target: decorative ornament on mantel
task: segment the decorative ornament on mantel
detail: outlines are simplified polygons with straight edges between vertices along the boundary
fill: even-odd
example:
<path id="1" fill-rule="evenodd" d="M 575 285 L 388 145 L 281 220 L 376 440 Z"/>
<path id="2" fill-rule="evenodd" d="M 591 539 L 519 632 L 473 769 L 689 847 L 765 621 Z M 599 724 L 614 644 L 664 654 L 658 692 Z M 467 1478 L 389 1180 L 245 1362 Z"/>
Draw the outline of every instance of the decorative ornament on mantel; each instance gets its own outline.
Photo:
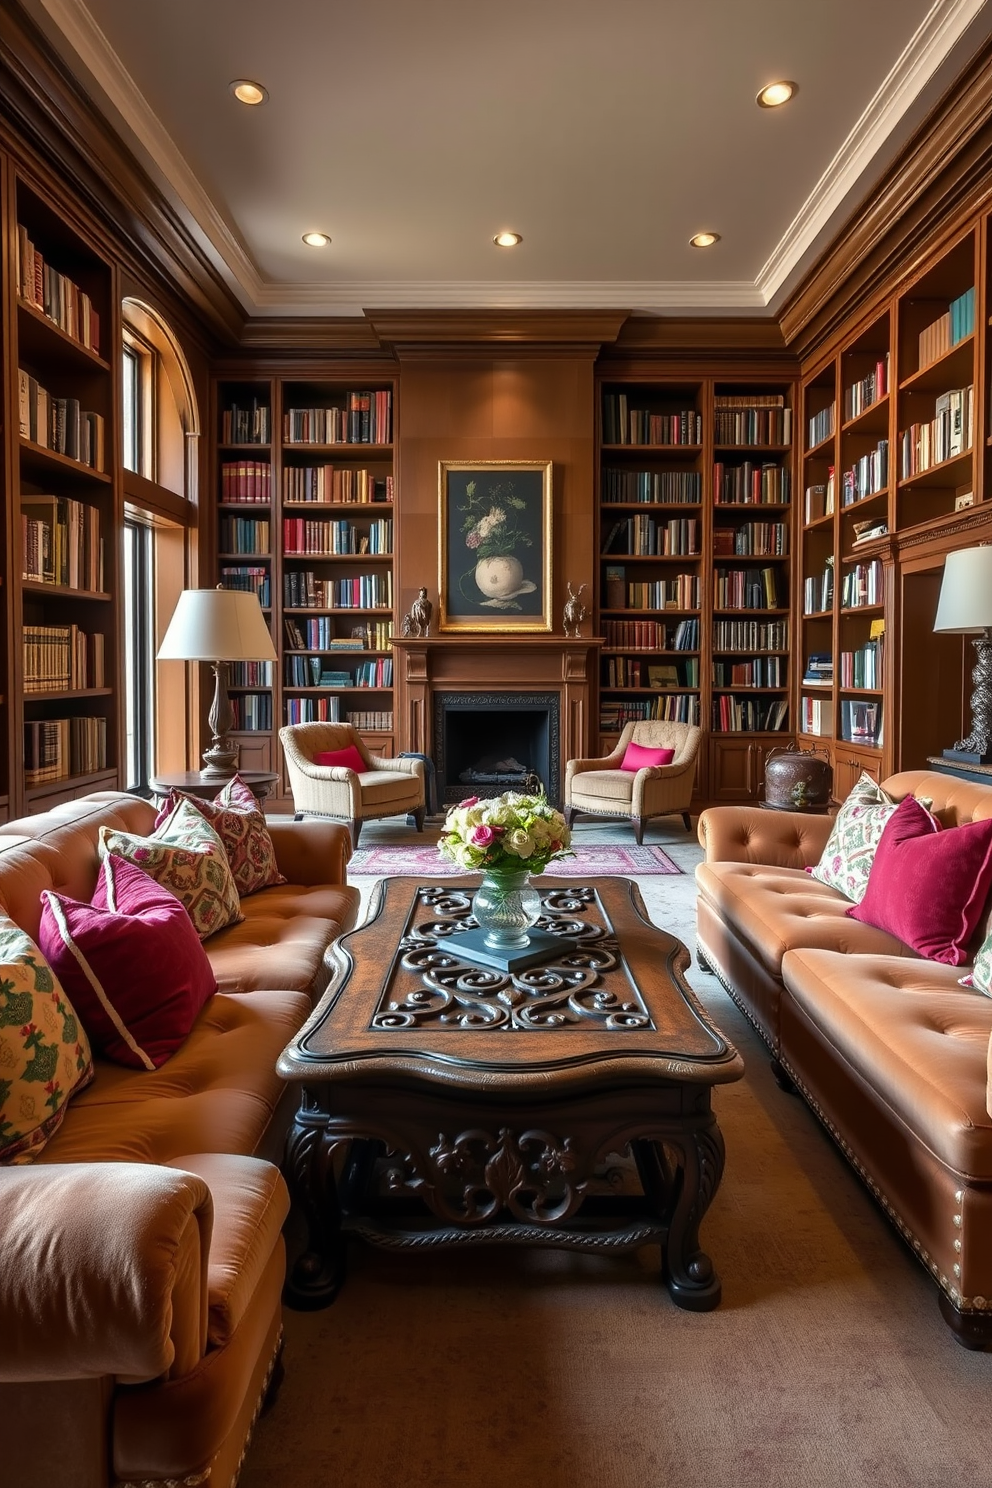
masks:
<path id="1" fill-rule="evenodd" d="M 973 691 L 970 701 L 972 717 L 970 734 L 943 751 L 944 758 L 961 763 L 992 765 L 992 545 L 986 544 L 973 548 L 954 551 L 947 555 L 933 631 L 972 635 L 977 660 L 972 673 Z"/>
<path id="2" fill-rule="evenodd" d="M 433 613 L 433 606 L 428 597 L 428 591 L 426 587 L 420 587 L 417 600 L 412 605 L 410 611 L 403 616 L 401 627 L 403 636 L 428 638 L 430 634 L 430 629 Z"/>
<path id="3" fill-rule="evenodd" d="M 565 636 L 572 638 L 578 638 L 580 634 L 580 628 L 588 613 L 587 609 L 581 602 L 580 596 L 586 587 L 584 583 L 579 585 L 578 590 L 573 593 L 571 582 L 566 584 L 568 596 L 563 613 L 563 625 Z"/>

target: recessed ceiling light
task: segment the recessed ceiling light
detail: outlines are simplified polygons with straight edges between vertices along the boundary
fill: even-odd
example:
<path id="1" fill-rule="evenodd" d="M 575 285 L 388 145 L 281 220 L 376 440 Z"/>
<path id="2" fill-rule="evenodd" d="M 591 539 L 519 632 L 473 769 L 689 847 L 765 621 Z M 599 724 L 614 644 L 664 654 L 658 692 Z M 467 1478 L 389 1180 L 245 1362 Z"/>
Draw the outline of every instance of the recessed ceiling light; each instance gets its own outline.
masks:
<path id="1" fill-rule="evenodd" d="M 798 85 L 791 81 L 777 81 L 765 86 L 757 95 L 756 101 L 760 108 L 776 108 L 790 101 L 798 91 Z"/>
<path id="2" fill-rule="evenodd" d="M 330 236 L 322 232 L 314 231 L 303 234 L 302 240 L 306 245 L 317 248 L 323 247 L 329 245 L 331 241 Z"/>
<path id="3" fill-rule="evenodd" d="M 519 245 L 522 241 L 522 235 L 518 233 L 510 231 L 503 231 L 494 236 L 493 242 L 499 247 L 508 248 Z"/>
<path id="4" fill-rule="evenodd" d="M 721 235 L 717 233 L 708 231 L 704 231 L 696 234 L 689 240 L 691 246 L 699 248 L 705 248 L 713 245 L 720 240 Z"/>
<path id="5" fill-rule="evenodd" d="M 251 80 L 239 79 L 231 82 L 230 88 L 235 97 L 245 105 L 256 106 L 264 103 L 268 98 L 268 93 L 264 86 Z"/>

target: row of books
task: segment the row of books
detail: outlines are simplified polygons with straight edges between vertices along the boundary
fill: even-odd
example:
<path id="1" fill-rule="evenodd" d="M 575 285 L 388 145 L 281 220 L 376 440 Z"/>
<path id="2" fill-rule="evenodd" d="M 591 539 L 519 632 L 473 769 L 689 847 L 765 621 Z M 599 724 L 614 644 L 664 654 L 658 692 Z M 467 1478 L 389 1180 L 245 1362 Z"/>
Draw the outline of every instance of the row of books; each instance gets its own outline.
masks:
<path id="1" fill-rule="evenodd" d="M 271 606 L 271 586 L 269 570 L 261 566 L 222 566 L 219 571 L 222 588 L 251 592 L 256 594 L 263 609 Z"/>
<path id="2" fill-rule="evenodd" d="M 602 477 L 602 504 L 630 503 L 659 504 L 700 504 L 702 499 L 702 477 L 698 471 L 640 472 L 605 468 Z"/>
<path id="3" fill-rule="evenodd" d="M 606 606 L 610 609 L 660 609 L 699 610 L 701 590 L 699 576 L 691 574 L 679 574 L 668 580 L 626 583 L 610 576 L 612 570 L 607 570 L 605 589 Z"/>
<path id="4" fill-rule="evenodd" d="M 24 724 L 24 782 L 28 787 L 91 773 L 107 768 L 107 722 L 104 717 L 79 717 L 29 721 Z"/>
<path id="5" fill-rule="evenodd" d="M 883 565 L 879 559 L 873 559 L 868 562 L 857 564 L 844 572 L 841 589 L 841 604 L 844 609 L 879 605 L 883 604 L 884 590 Z"/>
<path id="6" fill-rule="evenodd" d="M 283 413 L 283 438 L 286 443 L 388 445 L 392 440 L 392 390 L 345 392 L 343 406 L 291 408 Z"/>
<path id="7" fill-rule="evenodd" d="M 716 569 L 714 577 L 714 606 L 720 609 L 773 609 L 781 607 L 778 571 L 770 566 L 759 569 Z"/>
<path id="8" fill-rule="evenodd" d="M 378 519 L 370 523 L 367 529 L 358 529 L 346 520 L 326 519 L 283 518 L 283 536 L 284 550 L 287 555 L 311 556 L 316 555 L 365 555 L 390 556 L 392 551 L 393 529 L 392 519 Z"/>
<path id="9" fill-rule="evenodd" d="M 393 727 L 393 715 L 392 710 L 362 710 L 346 712 L 345 720 L 358 730 L 364 732 L 390 732 Z"/>
<path id="10" fill-rule="evenodd" d="M 742 505 L 789 504 L 791 497 L 791 476 L 789 470 L 778 463 L 766 462 L 759 465 L 749 460 L 737 465 L 728 465 L 724 462 L 715 462 L 713 469 L 713 496 L 715 505 Z"/>
<path id="11" fill-rule="evenodd" d="M 365 574 L 343 579 L 320 580 L 313 571 L 294 571 L 284 574 L 284 603 L 291 608 L 321 607 L 347 609 L 391 608 L 393 601 L 392 572 Z"/>
<path id="12" fill-rule="evenodd" d="M 975 314 L 975 290 L 973 286 L 951 302 L 947 311 L 919 333 L 918 342 L 918 365 L 921 370 L 943 356 L 961 341 L 973 333 Z"/>
<path id="13" fill-rule="evenodd" d="M 713 534 L 713 552 L 715 556 L 783 556 L 788 554 L 788 526 L 782 522 L 747 521 L 736 527 L 715 527 Z"/>
<path id="14" fill-rule="evenodd" d="M 390 647 L 393 623 L 391 619 L 361 623 L 351 627 L 348 636 L 337 636 L 335 630 L 336 620 L 330 616 L 319 616 L 303 620 L 285 619 L 284 624 L 287 641 L 290 647 L 299 650 L 350 651 L 365 649 L 386 650 Z"/>
<path id="15" fill-rule="evenodd" d="M 232 402 L 223 412 L 221 438 L 223 444 L 245 445 L 250 444 L 268 444 L 271 440 L 271 419 L 269 406 L 254 397 L 247 403 Z"/>
<path id="16" fill-rule="evenodd" d="M 714 442 L 719 445 L 750 446 L 777 445 L 790 445 L 792 441 L 792 409 L 784 406 L 761 408 L 749 407 L 732 410 L 720 411 L 718 407 L 714 417 Z"/>
<path id="17" fill-rule="evenodd" d="M 252 555 L 268 555 L 271 550 L 271 527 L 268 520 L 226 516 L 221 519 L 219 536 L 220 550 L 225 553 Z"/>
<path id="18" fill-rule="evenodd" d="M 347 688 L 392 687 L 393 666 L 391 658 L 373 658 L 359 664 L 352 670 L 340 670 L 327 665 L 326 656 L 316 655 L 293 655 L 285 656 L 285 675 L 287 684 L 296 687 L 342 687 Z"/>
<path id="19" fill-rule="evenodd" d="M 693 658 L 671 664 L 660 664 L 656 662 L 626 657 L 609 657 L 606 665 L 605 685 L 610 688 L 637 688 L 646 687 L 671 688 L 682 687 L 695 688 L 699 686 L 699 659 Z"/>
<path id="20" fill-rule="evenodd" d="M 23 369 L 18 369 L 18 404 L 19 432 L 22 437 L 100 472 L 105 471 L 105 422 L 103 417 L 95 412 L 83 410 L 77 397 L 55 397 L 39 384 L 36 379 Z"/>
<path id="21" fill-rule="evenodd" d="M 881 703 L 876 701 L 871 702 L 849 699 L 843 699 L 840 705 L 841 737 L 846 742 L 880 748 L 883 742 L 883 715 Z"/>
<path id="22" fill-rule="evenodd" d="M 814 448 L 834 434 L 835 425 L 836 405 L 832 403 L 811 416 L 808 421 L 808 448 Z"/>
<path id="23" fill-rule="evenodd" d="M 70 498 L 51 495 L 21 497 L 22 576 L 26 580 L 61 586 L 83 591 L 102 592 L 104 588 L 104 544 L 100 530 L 100 514 L 98 509 Z"/>
<path id="24" fill-rule="evenodd" d="M 730 694 L 723 694 L 712 700 L 711 715 L 711 726 L 714 732 L 737 732 L 780 731 L 786 728 L 788 720 L 788 703 L 786 699 L 775 699 L 768 701 L 762 699 L 741 697 Z"/>
<path id="25" fill-rule="evenodd" d="M 831 609 L 833 605 L 834 587 L 834 562 L 831 555 L 826 561 L 821 575 L 810 575 L 803 579 L 803 616 L 815 615 Z"/>
<path id="26" fill-rule="evenodd" d="M 803 694 L 800 699 L 800 732 L 817 736 L 832 736 L 834 712 L 832 699 L 825 697 L 814 697 Z"/>
<path id="27" fill-rule="evenodd" d="M 788 623 L 784 621 L 769 621 L 717 619 L 712 624 L 712 647 L 715 652 L 724 653 L 787 650 L 789 645 L 788 634 Z"/>
<path id="28" fill-rule="evenodd" d="M 813 484 L 807 487 L 804 496 L 804 524 L 807 525 L 833 513 L 835 502 L 835 468 L 831 464 L 828 468 L 827 482 Z"/>
<path id="29" fill-rule="evenodd" d="M 653 412 L 649 410 L 629 408 L 627 392 L 603 394 L 603 444 L 608 445 L 700 445 L 702 441 L 702 416 L 694 407 L 673 412 Z"/>
<path id="30" fill-rule="evenodd" d="M 291 725 L 309 722 L 342 722 L 341 696 L 334 694 L 318 697 L 298 697 L 284 699 L 286 722 Z"/>
<path id="31" fill-rule="evenodd" d="M 245 460 L 232 462 L 223 462 L 221 466 L 221 503 L 248 503 L 269 504 L 271 500 L 271 466 L 268 461 Z"/>
<path id="32" fill-rule="evenodd" d="M 700 705 L 698 695 L 691 693 L 670 693 L 653 699 L 626 699 L 618 701 L 602 701 L 600 708 L 600 730 L 605 733 L 620 733 L 628 722 L 654 719 L 699 725 L 700 719 Z"/>
<path id="33" fill-rule="evenodd" d="M 261 732 L 270 731 L 272 727 L 272 698 L 269 692 L 236 694 L 230 700 L 234 718 L 233 730 L 241 732 Z"/>
<path id="34" fill-rule="evenodd" d="M 884 635 L 880 634 L 856 650 L 841 652 L 840 686 L 844 688 L 860 688 L 880 690 L 883 686 Z"/>
<path id="35" fill-rule="evenodd" d="M 833 679 L 833 657 L 831 653 L 809 653 L 803 680 L 804 685 L 823 686 L 831 686 Z"/>
<path id="36" fill-rule="evenodd" d="M 964 388 L 951 390 L 938 396 L 935 403 L 935 415 L 932 421 L 914 424 L 900 433 L 900 475 L 904 480 L 971 449 L 973 437 L 973 385 Z"/>
<path id="37" fill-rule="evenodd" d="M 272 662 L 266 661 L 229 662 L 229 686 L 240 688 L 272 687 Z"/>
<path id="38" fill-rule="evenodd" d="M 787 659 L 778 657 L 762 657 L 743 662 L 713 662 L 713 684 L 718 687 L 731 686 L 771 687 L 788 686 Z"/>
<path id="39" fill-rule="evenodd" d="M 393 475 L 377 476 L 368 469 L 344 469 L 330 465 L 283 468 L 283 499 L 288 503 L 339 504 L 371 504 L 392 502 L 394 498 L 394 479 Z"/>
<path id="40" fill-rule="evenodd" d="M 86 634 L 76 625 L 43 625 L 25 624 L 22 628 L 23 646 L 23 691 L 30 693 L 105 687 L 105 636 L 99 633 Z"/>
<path id="41" fill-rule="evenodd" d="M 604 622 L 604 635 L 607 647 L 661 652 L 673 650 L 695 651 L 699 648 L 699 619 L 687 619 L 670 626 L 654 620 L 608 620 Z"/>
<path id="42" fill-rule="evenodd" d="M 886 488 L 888 481 L 888 439 L 881 439 L 873 450 L 860 457 L 850 469 L 844 471 L 842 478 L 842 506 L 847 507 Z"/>
<path id="43" fill-rule="evenodd" d="M 890 391 L 890 355 L 886 351 L 876 362 L 874 369 L 845 389 L 843 396 L 843 418 L 846 423 L 859 416 L 883 397 Z"/>
<path id="44" fill-rule="evenodd" d="M 686 556 L 699 554 L 700 525 L 698 519 L 672 518 L 665 522 L 658 522 L 654 517 L 638 514 L 614 524 L 605 540 L 603 553 L 622 553 L 634 556 Z"/>
<path id="45" fill-rule="evenodd" d="M 89 295 L 67 276 L 60 273 L 47 263 L 21 223 L 17 226 L 17 290 L 20 297 L 40 311 L 70 337 L 98 355 L 100 350 L 100 318 Z"/>

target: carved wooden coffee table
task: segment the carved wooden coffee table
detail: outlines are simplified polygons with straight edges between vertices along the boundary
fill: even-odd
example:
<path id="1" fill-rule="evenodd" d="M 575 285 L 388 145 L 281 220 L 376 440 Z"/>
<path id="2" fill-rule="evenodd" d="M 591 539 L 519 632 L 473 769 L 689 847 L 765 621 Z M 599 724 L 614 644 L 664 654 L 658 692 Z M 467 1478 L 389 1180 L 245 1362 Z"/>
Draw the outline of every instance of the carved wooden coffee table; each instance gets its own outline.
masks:
<path id="1" fill-rule="evenodd" d="M 308 1248 L 292 1270 L 286 1298 L 294 1307 L 315 1308 L 330 1303 L 343 1279 L 348 1235 L 385 1246 L 422 1248 L 499 1242 L 621 1252 L 660 1241 L 663 1279 L 679 1307 L 707 1311 L 720 1301 L 720 1279 L 699 1243 L 699 1227 L 721 1179 L 725 1148 L 711 1108 L 711 1087 L 742 1077 L 742 1058 L 706 1017 L 683 978 L 690 956 L 682 943 L 650 923 L 635 885 L 606 877 L 580 886 L 553 877 L 536 880 L 543 902 L 540 926 L 578 941 L 578 948 L 514 976 L 474 966 L 436 948 L 436 939 L 474 926 L 470 904 L 479 879 L 449 879 L 437 885 L 401 877 L 378 884 L 367 924 L 337 942 L 335 973 L 325 996 L 278 1062 L 281 1076 L 301 1086 L 300 1107 L 287 1143 L 286 1173 L 309 1226 Z M 625 1174 L 616 1157 L 634 1159 L 621 1193 L 610 1185 Z"/>

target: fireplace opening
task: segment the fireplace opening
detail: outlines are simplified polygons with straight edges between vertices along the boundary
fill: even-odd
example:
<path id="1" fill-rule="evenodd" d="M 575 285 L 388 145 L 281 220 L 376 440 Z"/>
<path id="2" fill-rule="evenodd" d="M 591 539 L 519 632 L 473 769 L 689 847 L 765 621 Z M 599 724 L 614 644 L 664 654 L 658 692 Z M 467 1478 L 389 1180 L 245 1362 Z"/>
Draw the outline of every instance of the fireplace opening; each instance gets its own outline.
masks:
<path id="1" fill-rule="evenodd" d="M 557 694 L 457 694 L 435 694 L 435 763 L 441 802 L 445 807 L 473 794 L 485 799 L 511 789 L 534 794 L 543 790 L 551 801 L 558 805 L 560 764 L 559 727 L 559 700 Z"/>

